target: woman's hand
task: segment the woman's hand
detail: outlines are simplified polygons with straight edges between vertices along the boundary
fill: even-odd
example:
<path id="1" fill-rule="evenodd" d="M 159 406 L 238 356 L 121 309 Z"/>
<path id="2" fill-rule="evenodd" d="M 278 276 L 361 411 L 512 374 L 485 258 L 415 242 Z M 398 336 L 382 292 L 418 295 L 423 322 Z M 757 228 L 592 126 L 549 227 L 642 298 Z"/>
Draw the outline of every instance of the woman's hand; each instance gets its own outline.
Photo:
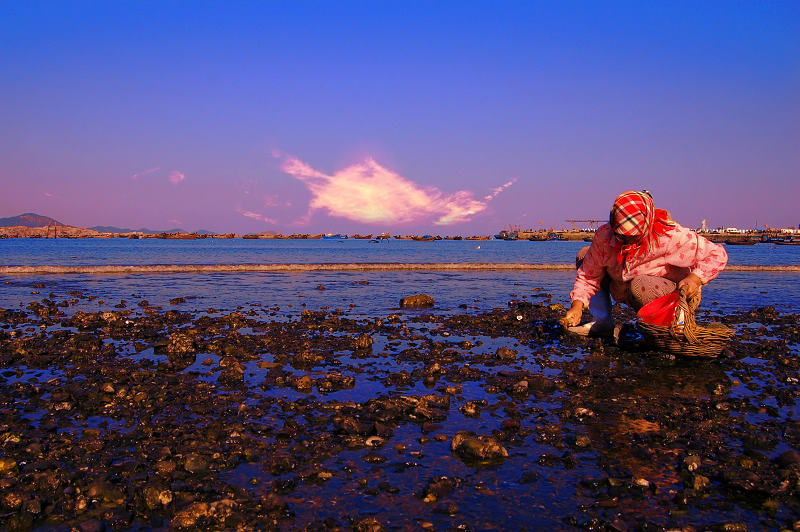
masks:
<path id="1" fill-rule="evenodd" d="M 696 295 L 699 292 L 700 288 L 703 284 L 702 280 L 696 275 L 691 273 L 678 283 L 678 289 L 681 293 L 685 293 L 687 297 L 691 297 Z"/>
<path id="2" fill-rule="evenodd" d="M 574 301 L 570 309 L 566 312 L 564 317 L 560 321 L 561 325 L 565 327 L 569 327 L 578 325 L 581 319 L 584 306 L 581 301 Z"/>

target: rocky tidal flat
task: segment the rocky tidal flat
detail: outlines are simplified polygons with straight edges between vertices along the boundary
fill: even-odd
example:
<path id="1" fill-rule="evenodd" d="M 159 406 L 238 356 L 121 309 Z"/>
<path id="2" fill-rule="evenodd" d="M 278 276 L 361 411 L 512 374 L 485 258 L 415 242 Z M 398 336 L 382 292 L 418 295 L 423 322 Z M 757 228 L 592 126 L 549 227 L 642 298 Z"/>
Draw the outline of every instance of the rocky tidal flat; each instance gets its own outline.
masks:
<path id="1" fill-rule="evenodd" d="M 19 309 L 0 309 L 0 529 L 64 531 L 210 529 L 249 530 L 476 530 L 567 529 L 616 530 L 649 529 L 720 530 L 800 529 L 800 340 L 799 315 L 764 307 L 715 317 L 737 331 L 719 359 L 682 358 L 647 349 L 633 329 L 625 329 L 622 344 L 567 335 L 557 323 L 564 309 L 558 304 L 511 301 L 503 308 L 474 313 L 465 308 L 433 313 L 436 293 L 419 308 L 398 307 L 373 318 L 355 317 L 340 309 L 301 310 L 251 304 L 232 311 L 183 311 L 187 297 L 176 297 L 163 309 L 142 299 L 116 303 L 114 310 L 91 312 L 77 309 L 91 296 L 75 291 L 48 296 Z M 630 311 L 614 308 L 619 321 L 632 320 Z"/>

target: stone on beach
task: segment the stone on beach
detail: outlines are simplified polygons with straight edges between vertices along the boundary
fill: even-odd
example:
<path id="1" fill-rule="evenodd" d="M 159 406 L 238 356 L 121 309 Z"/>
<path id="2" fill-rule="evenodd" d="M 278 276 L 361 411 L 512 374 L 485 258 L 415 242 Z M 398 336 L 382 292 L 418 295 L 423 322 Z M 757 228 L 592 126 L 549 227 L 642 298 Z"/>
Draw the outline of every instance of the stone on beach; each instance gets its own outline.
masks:
<path id="1" fill-rule="evenodd" d="M 430 307 L 434 305 L 434 299 L 430 296 L 426 294 L 415 294 L 417 295 L 408 296 L 400 300 L 400 308 L 409 308 Z"/>
<path id="2" fill-rule="evenodd" d="M 492 436 L 475 435 L 465 431 L 458 431 L 451 441 L 451 451 L 455 453 L 461 458 L 467 460 L 474 460 L 478 461 L 502 459 L 508 457 L 508 452 L 503 446 L 498 439 Z"/>
<path id="3" fill-rule="evenodd" d="M 170 335 L 167 346 L 167 351 L 171 354 L 186 354 L 194 352 L 195 347 L 194 345 L 194 341 L 191 336 L 181 333 L 175 333 Z"/>

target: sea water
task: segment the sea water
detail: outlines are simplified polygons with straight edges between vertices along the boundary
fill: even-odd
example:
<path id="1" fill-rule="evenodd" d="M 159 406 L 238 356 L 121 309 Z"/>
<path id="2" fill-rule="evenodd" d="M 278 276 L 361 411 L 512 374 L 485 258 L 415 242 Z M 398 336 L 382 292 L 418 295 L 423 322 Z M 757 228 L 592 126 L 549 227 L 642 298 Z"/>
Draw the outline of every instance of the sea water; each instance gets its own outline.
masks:
<path id="1" fill-rule="evenodd" d="M 122 300 L 130 302 L 145 299 L 151 304 L 168 308 L 170 299 L 182 297 L 181 309 L 187 311 L 208 309 L 229 310 L 245 305 L 256 304 L 280 307 L 285 312 L 299 312 L 304 309 L 339 308 L 360 316 L 382 315 L 396 309 L 400 298 L 416 293 L 429 293 L 436 301 L 434 312 L 478 312 L 507 305 L 512 300 L 568 304 L 574 271 L 391 271 L 369 272 L 224 273 L 11 275 L 0 276 L 0 308 L 19 308 L 52 293 L 61 296 L 75 290 L 94 297 L 79 304 L 87 310 L 107 310 Z M 90 265 L 217 264 L 369 263 L 497 263 L 572 264 L 577 251 L 587 243 L 563 241 L 442 241 L 422 242 L 392 239 L 375 244 L 366 240 L 274 240 L 214 239 L 184 240 L 142 239 L 0 239 L 0 266 L 43 265 L 79 266 Z M 789 272 L 724 272 L 704 289 L 702 309 L 716 313 L 772 305 L 779 309 L 793 309 L 800 303 L 800 274 Z M 800 265 L 800 247 L 760 244 L 727 247 L 730 265 Z"/>
<path id="2" fill-rule="evenodd" d="M 489 240 L 485 241 L 443 240 L 426 242 L 392 239 L 375 242 L 359 239 L 330 240 L 326 239 L 199 239 L 195 240 L 129 239 L 0 239 L 0 266 L 55 266 L 190 264 L 280 264 L 309 263 L 493 263 L 572 264 L 578 250 L 589 243 L 578 241 L 548 241 L 542 242 Z M 745 265 L 800 265 L 800 246 L 780 246 L 772 244 L 760 244 L 752 246 L 727 246 L 730 264 Z"/>

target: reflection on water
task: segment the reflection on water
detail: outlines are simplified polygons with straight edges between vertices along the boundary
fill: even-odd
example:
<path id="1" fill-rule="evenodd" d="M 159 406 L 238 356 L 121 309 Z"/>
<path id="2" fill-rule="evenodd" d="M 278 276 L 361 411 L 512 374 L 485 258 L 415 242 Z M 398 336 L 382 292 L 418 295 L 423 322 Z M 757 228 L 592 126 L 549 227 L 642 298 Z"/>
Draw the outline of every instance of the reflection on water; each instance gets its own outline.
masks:
<path id="1" fill-rule="evenodd" d="M 191 312 L 204 311 L 211 308 L 222 311 L 230 311 L 240 306 L 259 305 L 266 310 L 278 308 L 284 313 L 294 313 L 302 309 L 339 308 L 351 315 L 368 317 L 381 316 L 397 309 L 400 298 L 417 293 L 428 293 L 437 303 L 432 313 L 472 312 L 507 306 L 510 300 L 521 300 L 567 304 L 575 273 L 567 271 L 492 271 L 458 272 L 391 271 L 383 272 L 213 273 L 101 275 L 0 276 L 0 308 L 23 307 L 47 297 L 51 291 L 62 295 L 75 290 L 92 299 L 76 301 L 76 308 L 91 311 L 112 309 L 123 300 L 128 308 L 137 309 L 138 301 L 147 300 L 151 305 Z M 800 300 L 800 275 L 795 273 L 776 273 L 724 272 L 719 278 L 705 287 L 700 310 L 717 315 L 732 311 L 768 306 L 787 310 L 795 308 Z M 174 298 L 184 298 L 180 303 L 169 303 Z"/>

